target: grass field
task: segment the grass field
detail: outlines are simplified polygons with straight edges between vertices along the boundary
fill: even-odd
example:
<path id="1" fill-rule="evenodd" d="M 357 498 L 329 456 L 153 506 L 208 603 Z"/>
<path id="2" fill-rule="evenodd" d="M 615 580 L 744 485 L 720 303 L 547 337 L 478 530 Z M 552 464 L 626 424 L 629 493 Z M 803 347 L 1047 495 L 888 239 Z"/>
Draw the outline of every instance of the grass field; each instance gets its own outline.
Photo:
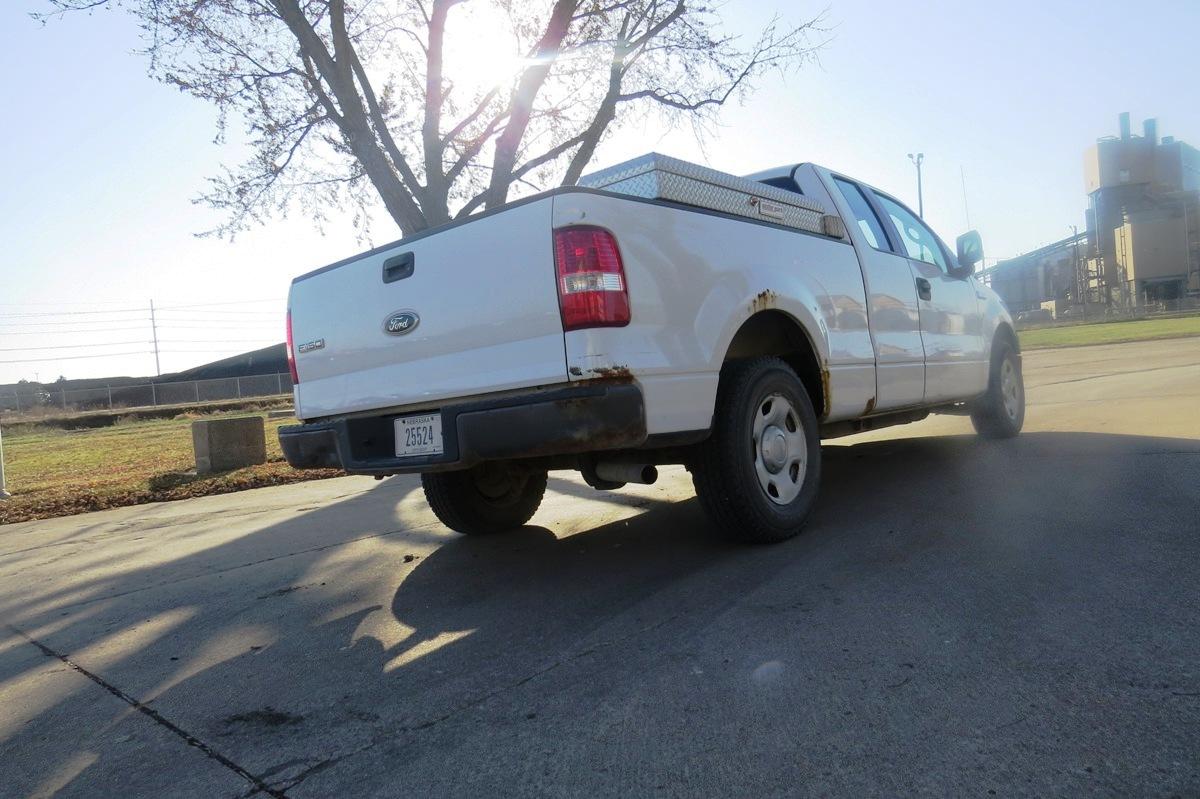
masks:
<path id="1" fill-rule="evenodd" d="M 1200 336 L 1200 316 L 1073 325 L 1026 330 L 1019 332 L 1022 349 L 1033 349 L 1068 346 L 1075 346 L 1191 336 Z"/>
<path id="2" fill-rule="evenodd" d="M 190 427 L 192 418 L 177 419 L 129 422 L 97 429 L 64 430 L 31 425 L 4 426 L 3 440 L 7 487 L 13 497 L 0 503 L 0 524 L 66 515 L 114 507 L 236 491 L 250 488 L 339 475 L 335 470 L 295 471 L 282 460 L 275 430 L 282 424 L 295 424 L 293 419 L 265 419 L 268 464 L 201 477 L 189 472 L 195 466 Z M 226 415 L 246 416 L 245 411 Z M 219 418 L 220 413 L 203 418 Z"/>

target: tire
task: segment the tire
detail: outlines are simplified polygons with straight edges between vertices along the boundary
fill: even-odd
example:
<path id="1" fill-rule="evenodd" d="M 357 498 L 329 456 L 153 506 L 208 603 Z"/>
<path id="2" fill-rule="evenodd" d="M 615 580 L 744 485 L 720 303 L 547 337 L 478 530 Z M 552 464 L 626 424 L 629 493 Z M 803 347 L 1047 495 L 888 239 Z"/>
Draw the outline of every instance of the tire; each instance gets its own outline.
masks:
<path id="1" fill-rule="evenodd" d="M 435 516 L 450 529 L 465 535 L 487 535 L 520 528 L 530 520 L 540 505 L 547 485 L 547 471 L 517 469 L 508 462 L 488 462 L 464 471 L 421 474 L 421 480 L 426 499 Z"/>
<path id="2" fill-rule="evenodd" d="M 783 360 L 769 356 L 729 362 L 722 368 L 711 437 L 699 445 L 691 465 L 694 486 L 703 508 L 725 537 L 744 543 L 777 543 L 793 537 L 801 531 L 814 504 L 820 483 L 821 453 L 818 423 L 809 395 L 793 370 Z"/>
<path id="3" fill-rule="evenodd" d="M 1015 437 L 1022 430 L 1025 414 L 1025 395 L 1020 359 L 1011 344 L 1004 342 L 996 345 L 990 367 L 988 392 L 977 401 L 971 413 L 971 419 L 976 432 L 984 438 L 998 439 Z"/>

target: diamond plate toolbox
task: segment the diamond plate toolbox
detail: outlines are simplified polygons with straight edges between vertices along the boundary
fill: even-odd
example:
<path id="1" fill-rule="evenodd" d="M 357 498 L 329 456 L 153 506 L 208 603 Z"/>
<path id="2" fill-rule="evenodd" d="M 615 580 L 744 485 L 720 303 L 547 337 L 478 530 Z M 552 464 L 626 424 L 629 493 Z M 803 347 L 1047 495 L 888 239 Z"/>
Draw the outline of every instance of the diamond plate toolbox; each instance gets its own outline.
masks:
<path id="1" fill-rule="evenodd" d="M 809 232 L 840 238 L 845 234 L 840 217 L 829 215 L 821 203 L 792 192 L 656 153 L 652 153 L 582 177 L 579 182 L 580 186 L 645 198 L 666 200 L 773 223 Z"/>

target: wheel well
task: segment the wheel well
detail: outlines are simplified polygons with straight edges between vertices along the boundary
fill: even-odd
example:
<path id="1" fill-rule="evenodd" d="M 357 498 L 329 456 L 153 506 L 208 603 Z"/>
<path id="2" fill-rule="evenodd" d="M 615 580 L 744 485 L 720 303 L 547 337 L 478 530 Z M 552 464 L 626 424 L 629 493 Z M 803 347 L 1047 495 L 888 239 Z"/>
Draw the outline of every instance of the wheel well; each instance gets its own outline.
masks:
<path id="1" fill-rule="evenodd" d="M 1019 340 L 1011 326 L 1002 322 L 997 328 L 994 335 L 992 348 L 994 352 L 996 344 L 1003 341 L 1010 344 L 1013 348 L 1015 352 L 1020 353 L 1020 347 Z"/>
<path id="2" fill-rule="evenodd" d="M 796 372 L 806 389 L 818 418 L 824 417 L 828 410 L 826 399 L 827 393 L 828 375 L 821 367 L 817 354 L 804 328 L 792 317 L 780 311 L 769 310 L 755 314 L 745 321 L 734 336 L 725 355 L 725 361 L 741 359 L 758 356 L 776 356 L 782 359 Z"/>

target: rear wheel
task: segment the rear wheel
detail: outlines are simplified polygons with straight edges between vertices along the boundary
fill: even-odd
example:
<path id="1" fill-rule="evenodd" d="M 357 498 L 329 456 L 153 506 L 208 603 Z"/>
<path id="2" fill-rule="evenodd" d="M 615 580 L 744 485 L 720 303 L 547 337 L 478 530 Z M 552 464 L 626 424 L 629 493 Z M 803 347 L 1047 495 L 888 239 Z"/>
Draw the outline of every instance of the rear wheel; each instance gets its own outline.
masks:
<path id="1" fill-rule="evenodd" d="M 976 430 L 981 436 L 988 438 L 1007 438 L 1016 436 L 1022 430 L 1025 413 L 1025 395 L 1019 357 L 1010 343 L 997 344 L 991 365 L 988 392 L 976 402 L 970 417 Z"/>
<path id="2" fill-rule="evenodd" d="M 491 534 L 519 528 L 528 522 L 539 507 L 547 485 L 547 472 L 543 470 L 527 470 L 506 462 L 488 462 L 464 471 L 421 474 L 422 484 L 428 504 L 440 521 L 452 530 L 467 535 Z"/>
<path id="3" fill-rule="evenodd" d="M 785 540 L 799 534 L 815 502 L 820 480 L 821 454 L 817 419 L 807 392 L 793 370 L 779 358 L 767 357 L 727 362 L 722 371 L 711 437 L 699 446 L 692 467 L 694 485 L 703 507 L 725 536 L 748 543 L 771 543 Z"/>

